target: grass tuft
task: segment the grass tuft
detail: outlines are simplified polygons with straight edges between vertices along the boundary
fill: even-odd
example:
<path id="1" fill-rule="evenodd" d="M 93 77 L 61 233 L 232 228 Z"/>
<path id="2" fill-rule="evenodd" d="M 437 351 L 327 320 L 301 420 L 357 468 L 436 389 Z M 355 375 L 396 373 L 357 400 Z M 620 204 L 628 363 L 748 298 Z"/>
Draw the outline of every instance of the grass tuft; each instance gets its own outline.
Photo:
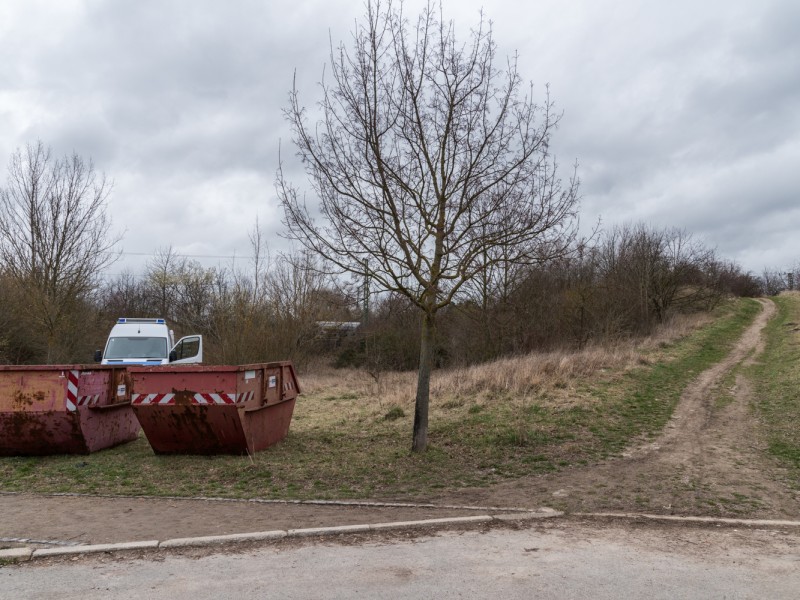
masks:
<path id="1" fill-rule="evenodd" d="M 397 406 L 393 406 L 384 416 L 384 420 L 389 421 L 393 421 L 405 417 L 405 413 L 401 407 Z"/>

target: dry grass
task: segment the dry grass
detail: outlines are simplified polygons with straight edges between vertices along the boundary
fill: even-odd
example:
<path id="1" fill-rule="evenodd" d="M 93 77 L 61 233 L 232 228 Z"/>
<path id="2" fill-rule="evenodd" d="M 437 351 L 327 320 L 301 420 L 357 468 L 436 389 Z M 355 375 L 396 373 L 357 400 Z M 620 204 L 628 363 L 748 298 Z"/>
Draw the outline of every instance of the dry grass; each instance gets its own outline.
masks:
<path id="1" fill-rule="evenodd" d="M 589 378 L 606 375 L 618 377 L 634 367 L 659 361 L 671 344 L 711 321 L 709 314 L 679 315 L 659 328 L 650 336 L 642 339 L 629 339 L 588 346 L 582 350 L 543 352 L 504 358 L 478 365 L 440 370 L 433 372 L 431 387 L 431 408 L 452 407 L 460 402 L 485 403 L 497 398 L 537 396 L 537 402 L 572 404 L 575 400 L 575 389 Z M 375 403 L 375 415 L 396 406 L 412 412 L 416 390 L 416 372 L 385 372 L 376 377 L 360 369 L 337 369 L 317 364 L 310 372 L 302 374 L 303 391 L 307 397 L 323 396 L 331 400 L 369 399 Z"/>

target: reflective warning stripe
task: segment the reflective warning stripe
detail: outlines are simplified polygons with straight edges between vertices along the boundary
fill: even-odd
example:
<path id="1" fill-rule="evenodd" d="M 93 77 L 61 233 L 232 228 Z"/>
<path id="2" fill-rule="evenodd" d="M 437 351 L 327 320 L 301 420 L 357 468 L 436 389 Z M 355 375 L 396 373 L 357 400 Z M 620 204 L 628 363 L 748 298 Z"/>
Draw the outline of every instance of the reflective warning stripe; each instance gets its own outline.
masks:
<path id="1" fill-rule="evenodd" d="M 78 406 L 92 406 L 98 403 L 100 398 L 100 393 L 92 396 L 78 396 L 74 403 Z"/>
<path id="2" fill-rule="evenodd" d="M 131 401 L 132 405 L 150 405 L 154 404 L 163 405 L 174 404 L 174 398 L 175 394 L 171 393 L 165 394 L 132 394 Z"/>
<path id="3" fill-rule="evenodd" d="M 65 404 L 68 411 L 75 412 L 77 407 L 77 396 L 79 376 L 79 371 L 75 370 L 71 370 L 67 372 L 67 390 Z"/>
<path id="4" fill-rule="evenodd" d="M 191 403 L 197 405 L 231 405 L 248 401 L 252 399 L 254 395 L 253 391 L 238 394 L 222 393 L 196 393 L 192 395 Z M 131 404 L 135 405 L 176 405 L 174 392 L 165 394 L 132 394 Z"/>
<path id="5" fill-rule="evenodd" d="M 196 393 L 193 397 L 193 403 L 199 405 L 222 404 L 231 404 L 235 403 L 235 398 L 230 398 L 228 394 L 208 394 Z"/>
<path id="6" fill-rule="evenodd" d="M 71 370 L 66 373 L 67 383 L 67 389 L 65 403 L 66 409 L 70 412 L 75 412 L 78 406 L 92 406 L 97 404 L 100 399 L 100 394 L 82 396 L 78 396 L 78 388 L 80 375 L 80 371 L 76 370 Z"/>

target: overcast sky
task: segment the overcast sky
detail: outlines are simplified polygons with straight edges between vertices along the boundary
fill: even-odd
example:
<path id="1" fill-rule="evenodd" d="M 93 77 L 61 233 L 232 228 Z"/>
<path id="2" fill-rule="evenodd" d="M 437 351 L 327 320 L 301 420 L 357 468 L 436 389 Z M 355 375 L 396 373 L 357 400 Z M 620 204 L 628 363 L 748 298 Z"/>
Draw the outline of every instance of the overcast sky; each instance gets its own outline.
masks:
<path id="1" fill-rule="evenodd" d="M 296 69 L 303 104 L 314 105 L 330 42 L 345 40 L 365 10 L 361 0 L 135 0 L 1 0 L 0 9 L 0 179 L 4 185 L 9 157 L 18 148 L 40 139 L 60 155 L 75 150 L 116 182 L 109 206 L 117 230 L 124 231 L 123 260 L 111 269 L 139 271 L 155 250 L 169 246 L 189 256 L 248 256 L 248 235 L 258 218 L 274 251 L 286 246 L 278 237 L 281 215 L 274 188 L 280 140 L 285 154 L 293 152 L 283 113 Z M 444 0 L 444 13 L 463 31 L 477 22 L 480 7 L 492 21 L 501 55 L 519 53 L 521 74 L 541 91 L 546 83 L 564 116 L 553 142 L 566 178 L 570 162 L 579 161 L 583 224 L 601 219 L 604 228 L 628 221 L 683 228 L 747 270 L 784 269 L 800 263 L 800 2 L 796 0 L 483 0 Z M 406 13 L 417 13 L 424 0 L 406 1 Z M 227 258 L 201 258 L 203 265 L 230 264 Z"/>

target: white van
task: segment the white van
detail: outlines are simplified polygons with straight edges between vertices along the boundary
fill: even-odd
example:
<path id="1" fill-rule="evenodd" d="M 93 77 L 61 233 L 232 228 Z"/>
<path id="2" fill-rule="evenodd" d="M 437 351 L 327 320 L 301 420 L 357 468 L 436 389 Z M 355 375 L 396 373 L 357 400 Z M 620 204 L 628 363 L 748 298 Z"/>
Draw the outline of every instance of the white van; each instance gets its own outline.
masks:
<path id="1" fill-rule="evenodd" d="M 163 318 L 131 318 L 121 317 L 113 327 L 106 344 L 104 351 L 99 350 L 95 351 L 95 361 L 105 365 L 150 365 L 202 363 L 202 335 L 185 336 L 174 344 L 174 335 Z"/>

